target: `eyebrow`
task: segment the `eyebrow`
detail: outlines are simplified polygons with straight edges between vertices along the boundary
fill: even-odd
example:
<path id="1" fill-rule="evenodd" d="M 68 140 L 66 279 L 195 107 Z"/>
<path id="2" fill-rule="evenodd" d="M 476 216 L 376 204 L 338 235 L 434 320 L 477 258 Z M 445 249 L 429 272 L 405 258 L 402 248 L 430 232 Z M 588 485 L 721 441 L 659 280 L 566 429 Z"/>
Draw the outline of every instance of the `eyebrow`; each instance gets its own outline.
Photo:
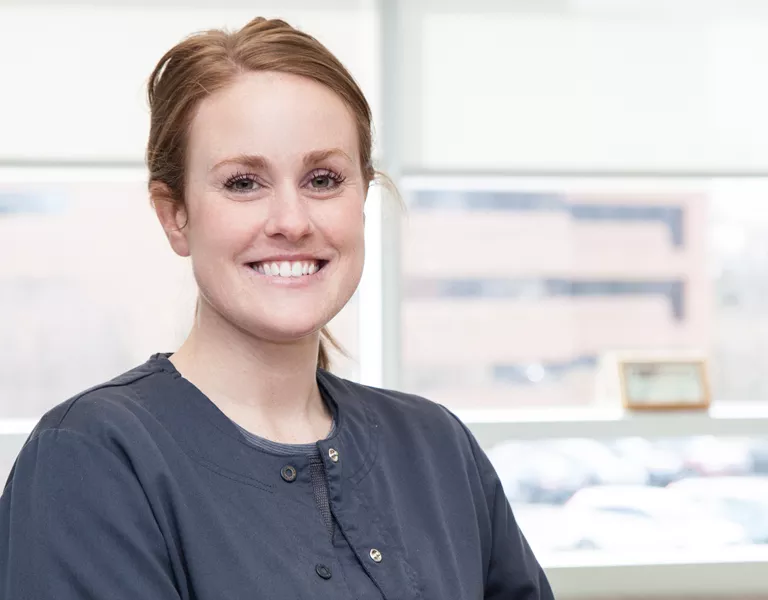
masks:
<path id="1" fill-rule="evenodd" d="M 342 157 L 350 162 L 353 162 L 350 156 L 340 148 L 330 148 L 332 149 L 320 150 L 311 152 L 306 155 L 303 160 L 304 165 L 308 166 L 336 156 Z"/>
<path id="2" fill-rule="evenodd" d="M 266 170 L 269 166 L 269 161 L 262 155 L 241 154 L 224 159 L 216 163 L 209 171 L 215 170 L 224 165 L 231 164 L 239 164 L 257 170 Z M 303 163 L 305 167 L 315 164 L 336 156 L 340 157 L 352 162 L 352 159 L 346 152 L 339 148 L 331 148 L 329 149 L 319 150 L 310 152 L 303 157 Z"/>
<path id="3" fill-rule="evenodd" d="M 269 163 L 263 156 L 259 155 L 240 154 L 235 156 L 226 158 L 218 162 L 209 169 L 209 171 L 213 171 L 225 165 L 232 164 L 242 165 L 257 170 L 267 169 Z"/>

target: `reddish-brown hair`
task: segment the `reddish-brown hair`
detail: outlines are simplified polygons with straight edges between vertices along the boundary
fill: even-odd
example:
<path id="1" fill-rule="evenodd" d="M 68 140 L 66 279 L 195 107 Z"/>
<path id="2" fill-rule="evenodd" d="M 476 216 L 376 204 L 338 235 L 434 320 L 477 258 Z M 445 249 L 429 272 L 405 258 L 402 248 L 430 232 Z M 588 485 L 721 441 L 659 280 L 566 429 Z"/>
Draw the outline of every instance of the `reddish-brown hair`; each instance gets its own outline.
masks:
<path id="1" fill-rule="evenodd" d="M 371 109 L 361 90 L 349 72 L 329 50 L 313 37 L 294 28 L 282 20 L 255 18 L 238 31 L 210 30 L 192 35 L 173 47 L 161 58 L 150 77 L 148 85 L 148 97 L 151 115 L 150 131 L 146 155 L 150 186 L 159 182 L 167 186 L 172 202 L 184 203 L 185 189 L 186 146 L 190 127 L 199 104 L 211 94 L 232 84 L 240 74 L 256 71 L 270 71 L 288 73 L 314 80 L 335 92 L 349 107 L 356 120 L 362 173 L 367 185 L 374 179 L 375 173 L 372 163 Z M 327 329 L 322 328 L 317 366 L 327 369 L 330 365 L 327 343 L 336 348 L 341 349 Z"/>

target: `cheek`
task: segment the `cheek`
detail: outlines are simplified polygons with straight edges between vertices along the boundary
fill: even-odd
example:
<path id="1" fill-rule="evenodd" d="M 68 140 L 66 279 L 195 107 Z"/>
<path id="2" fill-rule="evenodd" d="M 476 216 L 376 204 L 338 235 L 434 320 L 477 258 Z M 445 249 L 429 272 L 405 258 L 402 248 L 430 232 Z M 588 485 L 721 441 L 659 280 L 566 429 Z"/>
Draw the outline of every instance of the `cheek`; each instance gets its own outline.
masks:
<path id="1" fill-rule="evenodd" d="M 343 251 L 348 254 L 348 258 L 355 264 L 359 262 L 362 264 L 365 249 L 364 222 L 362 215 L 345 215 L 343 222 L 343 226 L 338 227 L 339 232 L 337 238 L 343 247 Z"/>
<path id="2" fill-rule="evenodd" d="M 347 253 L 362 243 L 364 236 L 364 219 L 362 207 L 362 200 L 354 194 L 331 201 L 321 202 L 311 207 L 310 218 L 316 227 L 320 237 L 340 251 Z"/>
<path id="3" fill-rule="evenodd" d="M 227 210 L 221 208 L 217 210 L 209 209 L 200 211 L 194 215 L 195 219 L 190 232 L 190 250 L 193 258 L 218 260 L 223 259 L 230 259 L 237 254 L 253 235 L 255 226 L 252 219 L 245 219 L 235 211 Z"/>
<path id="4" fill-rule="evenodd" d="M 364 224 L 363 218 L 361 217 L 355 223 L 355 227 L 350 227 L 347 252 L 348 256 L 348 263 L 349 267 L 348 272 L 350 284 L 353 284 L 355 288 L 360 282 L 364 268 L 365 256 L 365 247 Z"/>

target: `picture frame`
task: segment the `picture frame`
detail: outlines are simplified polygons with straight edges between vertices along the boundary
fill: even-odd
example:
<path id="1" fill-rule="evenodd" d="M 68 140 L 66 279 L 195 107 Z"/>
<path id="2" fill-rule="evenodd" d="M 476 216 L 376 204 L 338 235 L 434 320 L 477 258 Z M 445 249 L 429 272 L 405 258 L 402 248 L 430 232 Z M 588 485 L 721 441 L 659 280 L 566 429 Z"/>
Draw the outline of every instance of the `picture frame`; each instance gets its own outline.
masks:
<path id="1" fill-rule="evenodd" d="M 707 362 L 705 358 L 677 357 L 636 357 L 622 357 L 617 361 L 621 401 L 624 408 L 631 411 L 707 411 L 711 405 L 711 389 Z"/>

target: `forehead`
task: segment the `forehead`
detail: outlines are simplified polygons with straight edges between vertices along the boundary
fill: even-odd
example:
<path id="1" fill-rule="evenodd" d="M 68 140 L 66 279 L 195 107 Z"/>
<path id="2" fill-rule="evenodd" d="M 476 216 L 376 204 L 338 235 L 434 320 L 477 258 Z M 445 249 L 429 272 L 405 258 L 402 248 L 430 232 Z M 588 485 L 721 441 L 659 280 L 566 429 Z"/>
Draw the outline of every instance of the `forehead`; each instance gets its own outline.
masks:
<path id="1" fill-rule="evenodd" d="M 213 94 L 202 101 L 191 123 L 188 152 L 191 161 L 212 164 L 232 154 L 260 154 L 275 161 L 298 159 L 307 153 L 333 147 L 342 149 L 352 158 L 358 158 L 356 122 L 351 111 L 340 97 L 329 88 L 312 80 L 294 75 L 271 72 L 254 72 L 241 75 L 233 84 Z"/>

